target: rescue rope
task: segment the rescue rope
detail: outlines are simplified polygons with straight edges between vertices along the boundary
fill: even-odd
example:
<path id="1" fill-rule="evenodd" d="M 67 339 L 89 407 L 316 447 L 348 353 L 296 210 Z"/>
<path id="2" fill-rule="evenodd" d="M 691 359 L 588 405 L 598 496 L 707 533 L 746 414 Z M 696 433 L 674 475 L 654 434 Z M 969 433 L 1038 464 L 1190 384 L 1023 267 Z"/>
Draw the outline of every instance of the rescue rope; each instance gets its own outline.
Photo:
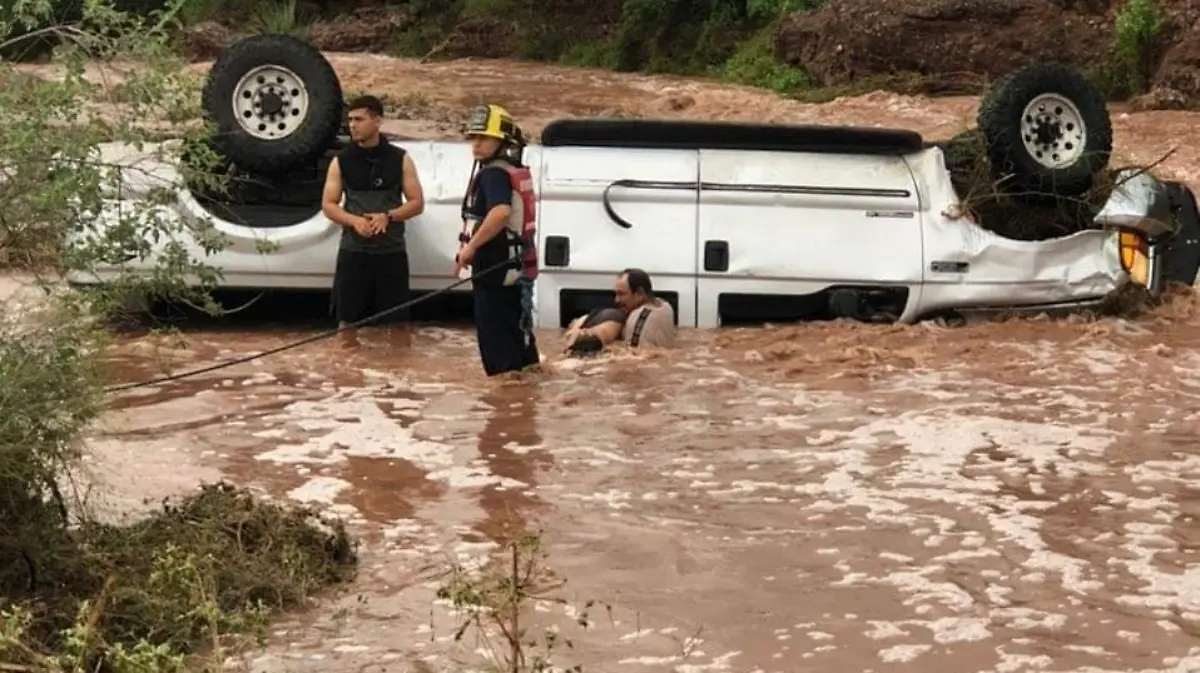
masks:
<path id="1" fill-rule="evenodd" d="M 465 278 L 460 279 L 444 287 L 352 323 L 322 332 L 257 353 L 190 370 L 145 380 L 109 386 L 104 389 L 104 393 L 115 393 L 184 379 L 224 369 L 257 360 L 334 336 L 344 331 L 357 328 L 377 319 L 408 308 L 429 299 L 446 293 L 474 279 L 511 264 L 511 260 L 505 260 Z"/>

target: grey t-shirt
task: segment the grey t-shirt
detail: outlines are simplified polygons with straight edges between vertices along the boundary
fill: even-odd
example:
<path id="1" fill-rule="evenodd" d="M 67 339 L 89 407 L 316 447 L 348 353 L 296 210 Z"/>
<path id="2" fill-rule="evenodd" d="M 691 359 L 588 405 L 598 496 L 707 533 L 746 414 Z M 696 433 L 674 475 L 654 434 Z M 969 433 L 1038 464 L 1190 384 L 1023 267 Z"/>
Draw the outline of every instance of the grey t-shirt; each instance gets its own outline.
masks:
<path id="1" fill-rule="evenodd" d="M 676 335 L 674 310 L 668 302 L 656 298 L 652 301 L 632 311 L 626 319 L 621 338 L 632 347 L 668 347 L 673 345 Z"/>

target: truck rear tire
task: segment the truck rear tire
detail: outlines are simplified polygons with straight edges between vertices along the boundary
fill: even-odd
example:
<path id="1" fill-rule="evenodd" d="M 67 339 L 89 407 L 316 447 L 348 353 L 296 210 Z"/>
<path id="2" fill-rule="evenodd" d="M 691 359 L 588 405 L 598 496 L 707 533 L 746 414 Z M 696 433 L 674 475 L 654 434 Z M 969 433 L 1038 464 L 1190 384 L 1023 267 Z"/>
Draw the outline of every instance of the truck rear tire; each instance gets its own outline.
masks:
<path id="1" fill-rule="evenodd" d="M 1195 195 L 1185 184 L 1178 182 L 1166 182 L 1165 186 L 1180 229 L 1166 244 L 1160 256 L 1163 267 L 1163 283 L 1192 286 L 1196 284 L 1200 270 L 1200 212 Z"/>
<path id="2" fill-rule="evenodd" d="M 1092 186 L 1094 176 L 1107 167 L 1113 146 L 1111 121 L 1104 97 L 1071 67 L 1057 63 L 1035 63 L 1014 72 L 999 81 L 981 101 L 977 127 L 983 132 L 994 177 L 1002 182 L 1005 190 L 1024 200 L 1041 201 L 1056 197 L 1074 197 L 1084 193 Z"/>
<path id="3" fill-rule="evenodd" d="M 317 49 L 302 40 L 287 35 L 258 35 L 241 40 L 222 52 L 209 73 L 203 89 L 202 102 L 206 115 L 216 126 L 216 142 L 222 153 L 243 170 L 266 173 L 286 171 L 317 158 L 333 144 L 343 120 L 344 104 L 340 82 L 331 65 Z"/>

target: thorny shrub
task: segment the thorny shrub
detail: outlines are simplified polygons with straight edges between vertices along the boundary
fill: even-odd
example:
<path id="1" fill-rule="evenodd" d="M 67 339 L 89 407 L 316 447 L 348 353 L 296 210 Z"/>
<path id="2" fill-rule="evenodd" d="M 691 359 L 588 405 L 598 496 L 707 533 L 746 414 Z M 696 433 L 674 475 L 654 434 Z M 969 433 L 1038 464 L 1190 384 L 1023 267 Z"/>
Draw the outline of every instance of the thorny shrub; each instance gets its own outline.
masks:
<path id="1" fill-rule="evenodd" d="M 229 486 L 213 486 L 130 527 L 98 524 L 83 505 L 69 505 L 61 493 L 83 452 L 82 433 L 104 408 L 103 321 L 132 295 L 205 298 L 205 291 L 188 289 L 188 276 L 210 284 L 217 275 L 184 241 L 191 239 L 207 252 L 225 244 L 209 225 L 176 217 L 168 207 L 182 180 L 222 186 L 212 170 L 219 158 L 193 155 L 188 165 L 171 172 L 183 144 L 203 147 L 204 128 L 179 124 L 198 115 L 196 85 L 169 50 L 169 22 L 176 8 L 134 15 L 117 11 L 108 0 L 83 0 L 78 22 L 54 26 L 52 0 L 15 0 L 0 7 L 0 54 L 26 41 L 31 32 L 57 41 L 53 63 L 36 76 L 0 60 L 0 255 L 5 266 L 32 274 L 43 291 L 7 301 L 0 326 L 0 662 L 34 670 L 113 673 L 171 670 L 197 652 L 218 655 L 226 634 L 253 632 L 270 611 L 298 606 L 320 589 L 345 579 L 355 566 L 354 552 L 342 529 L 317 522 L 310 513 L 268 506 Z M 93 291 L 68 292 L 63 279 L 97 274 L 107 261 L 109 284 Z M 142 259 L 152 271 L 141 275 L 119 265 L 128 259 Z M 188 138 L 156 145 L 163 129 Z"/>

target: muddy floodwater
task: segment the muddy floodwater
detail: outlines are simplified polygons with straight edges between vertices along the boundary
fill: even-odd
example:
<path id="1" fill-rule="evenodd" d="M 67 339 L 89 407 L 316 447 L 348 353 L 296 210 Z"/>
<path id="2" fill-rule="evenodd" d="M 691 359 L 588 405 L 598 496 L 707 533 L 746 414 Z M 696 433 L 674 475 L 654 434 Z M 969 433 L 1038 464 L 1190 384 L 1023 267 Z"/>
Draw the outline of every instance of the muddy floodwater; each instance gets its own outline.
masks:
<path id="1" fill-rule="evenodd" d="M 551 567 L 568 579 L 567 598 L 610 602 L 612 615 L 593 612 L 591 629 L 580 633 L 570 606 L 531 604 L 528 617 L 574 637 L 583 671 L 859 672 L 1200 671 L 1200 304 L 1186 298 L 1141 320 L 1010 321 L 955 328 L 832 324 L 687 332 L 671 353 L 615 353 L 587 361 L 552 361 L 543 374 L 500 381 L 483 379 L 470 329 L 431 326 L 365 335 L 357 351 L 326 341 L 212 374 L 123 394 L 92 437 L 93 467 L 105 480 L 111 505 L 124 509 L 222 476 L 276 498 L 311 503 L 346 519 L 363 540 L 362 573 L 350 592 L 275 627 L 269 646 L 244 658 L 254 673 L 471 670 L 481 664 L 473 640 L 453 644 L 453 616 L 434 596 L 437 568 L 483 560 L 513 526 L 543 530 Z M 123 381 L 254 352 L 312 333 L 300 328 L 242 329 L 235 326 L 187 331 L 180 338 L 124 337 L 114 350 L 114 372 Z M 544 333 L 544 350 L 554 356 L 557 334 Z"/>

